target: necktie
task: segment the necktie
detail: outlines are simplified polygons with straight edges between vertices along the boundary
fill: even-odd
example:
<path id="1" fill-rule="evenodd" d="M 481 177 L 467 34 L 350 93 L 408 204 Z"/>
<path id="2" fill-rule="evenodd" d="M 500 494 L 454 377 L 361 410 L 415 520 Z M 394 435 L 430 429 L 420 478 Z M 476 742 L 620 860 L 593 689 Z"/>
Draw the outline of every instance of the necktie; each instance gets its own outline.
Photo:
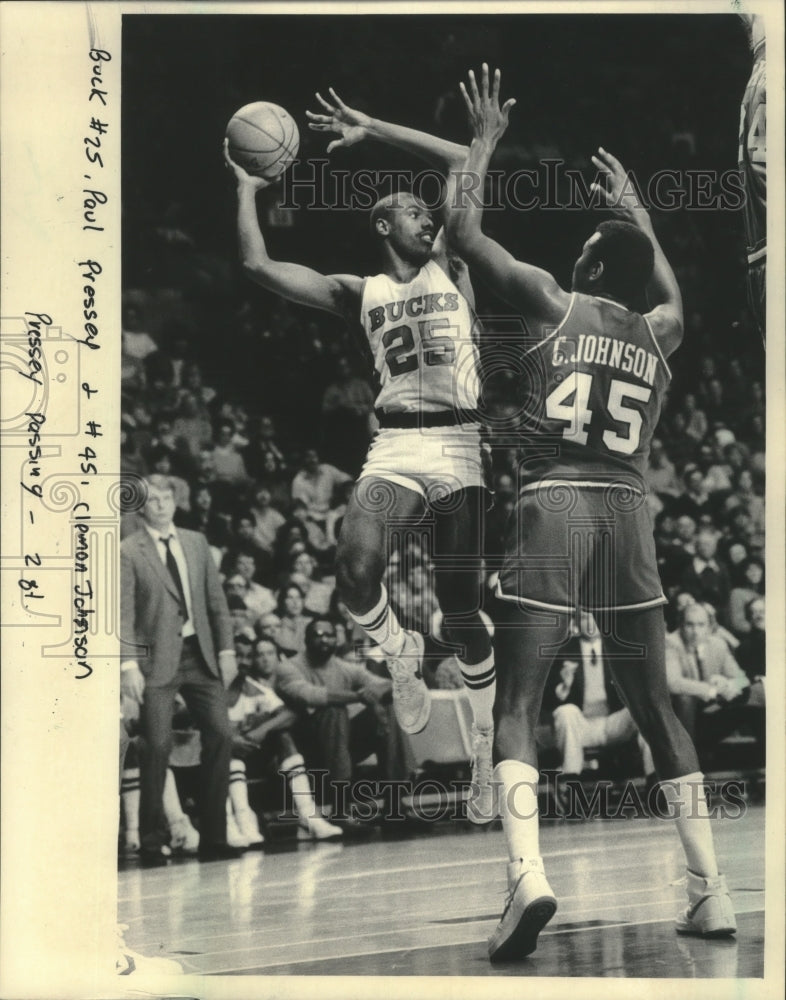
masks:
<path id="1" fill-rule="evenodd" d="M 182 581 L 176 561 L 170 547 L 170 544 L 174 536 L 169 536 L 165 538 L 163 536 L 160 541 L 164 544 L 166 551 L 166 562 L 167 568 L 175 584 L 180 597 L 180 605 L 183 618 L 184 624 L 188 621 L 188 612 L 184 589 Z"/>

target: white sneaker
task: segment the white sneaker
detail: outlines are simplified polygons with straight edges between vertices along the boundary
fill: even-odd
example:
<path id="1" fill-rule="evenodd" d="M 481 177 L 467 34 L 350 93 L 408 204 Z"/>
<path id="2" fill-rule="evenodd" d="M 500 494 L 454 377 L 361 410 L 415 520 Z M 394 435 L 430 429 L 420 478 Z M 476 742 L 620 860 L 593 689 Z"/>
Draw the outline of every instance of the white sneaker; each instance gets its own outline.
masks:
<path id="1" fill-rule="evenodd" d="M 539 933 L 557 911 L 557 901 L 545 876 L 542 859 L 538 857 L 517 860 L 509 863 L 508 868 L 509 895 L 500 923 L 488 941 L 489 958 L 493 962 L 514 961 L 525 957 L 535 951 Z"/>
<path id="2" fill-rule="evenodd" d="M 196 853 L 199 846 L 199 834 L 192 824 L 188 816 L 183 814 L 183 817 L 170 825 L 170 845 L 174 851 L 186 853 Z"/>
<path id="3" fill-rule="evenodd" d="M 332 840 L 340 838 L 344 835 L 340 827 L 330 823 L 322 817 L 315 816 L 299 823 L 297 835 L 299 840 Z"/>
<path id="4" fill-rule="evenodd" d="M 237 848 L 248 848 L 249 842 L 240 829 L 236 820 L 233 812 L 230 807 L 227 811 L 226 823 L 227 843 L 230 847 Z"/>
<path id="5" fill-rule="evenodd" d="M 241 810 L 235 815 L 236 824 L 242 837 L 246 838 L 248 847 L 256 847 L 264 844 L 264 837 L 259 828 L 258 818 L 255 812 L 250 808 Z"/>
<path id="6" fill-rule="evenodd" d="M 722 874 L 714 878 L 704 878 L 687 869 L 687 885 L 689 905 L 676 921 L 676 929 L 679 934 L 694 935 L 705 937 L 720 937 L 732 935 L 737 931 L 736 921 L 725 878 Z"/>
<path id="7" fill-rule="evenodd" d="M 392 689 L 394 709 L 399 725 L 404 732 L 410 734 L 417 734 L 425 728 L 429 720 L 431 705 L 431 695 L 423 679 L 421 668 L 424 646 L 423 636 L 419 633 L 406 630 L 403 650 L 398 658 L 389 658 L 387 662 L 393 685 Z"/>
<path id="8" fill-rule="evenodd" d="M 128 929 L 127 925 L 118 925 L 117 929 L 118 943 L 118 950 L 115 963 L 116 975 L 130 975 L 136 973 L 142 975 L 181 975 L 184 971 L 181 965 L 177 961 L 161 957 L 149 958 L 131 950 L 125 944 L 123 932 Z"/>
<path id="9" fill-rule="evenodd" d="M 471 746 L 472 750 L 471 763 L 471 793 L 466 805 L 466 817 L 473 823 L 481 825 L 493 821 L 497 814 L 494 794 L 492 752 L 494 732 L 493 728 L 487 731 L 480 730 L 473 721 L 471 729 Z"/>

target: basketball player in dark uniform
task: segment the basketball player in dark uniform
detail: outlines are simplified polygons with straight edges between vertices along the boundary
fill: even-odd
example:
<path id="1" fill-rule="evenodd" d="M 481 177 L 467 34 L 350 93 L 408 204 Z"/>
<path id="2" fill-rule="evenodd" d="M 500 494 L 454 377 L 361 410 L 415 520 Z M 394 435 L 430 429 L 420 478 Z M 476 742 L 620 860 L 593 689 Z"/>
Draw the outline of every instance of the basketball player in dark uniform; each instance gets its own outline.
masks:
<path id="1" fill-rule="evenodd" d="M 449 253 L 442 230 L 437 232 L 430 212 L 410 193 L 389 195 L 372 208 L 371 226 L 382 260 L 381 273 L 367 278 L 344 274 L 324 275 L 304 266 L 271 259 L 257 219 L 256 193 L 270 183 L 233 164 L 225 144 L 225 160 L 237 178 L 239 243 L 244 270 L 255 282 L 290 300 L 338 315 L 358 331 L 377 386 L 376 411 L 380 425 L 344 516 L 336 556 L 337 587 L 356 624 L 387 654 L 397 718 L 404 732 L 417 733 L 427 725 L 431 700 L 420 669 L 424 648 L 424 636 L 401 628 L 382 582 L 388 556 L 387 531 L 391 520 L 401 525 L 430 522 L 436 588 L 448 641 L 453 643 L 472 712 L 472 792 L 466 815 L 475 822 L 490 822 L 495 669 L 489 633 L 480 616 L 482 511 L 484 488 L 480 424 L 477 409 L 479 386 L 477 348 L 474 341 L 473 295 L 465 267 Z M 338 134 L 327 149 L 350 145 L 366 137 L 392 144 L 433 161 L 449 173 L 463 164 L 468 148 L 374 119 L 349 108 L 331 90 L 333 105 L 319 97 L 325 114 L 310 114 L 313 129 Z"/>
<path id="2" fill-rule="evenodd" d="M 748 273 L 747 277 L 749 305 L 763 340 L 766 334 L 766 60 L 764 25 L 761 15 L 740 15 L 747 26 L 753 57 L 753 65 L 741 105 L 738 154 L 739 168 L 742 173 L 745 196 L 743 208 L 747 249 Z"/>
<path id="3" fill-rule="evenodd" d="M 499 107 L 499 70 L 490 91 L 486 65 L 479 91 L 473 73 L 463 91 L 474 136 L 447 225 L 449 238 L 469 264 L 523 317 L 534 338 L 522 344 L 525 388 L 521 407 L 524 454 L 519 475 L 519 500 L 508 524 L 504 562 L 496 589 L 501 609 L 494 640 L 499 682 L 495 712 L 494 775 L 509 853 L 509 898 L 499 925 L 488 943 L 491 961 L 517 960 L 535 950 L 538 933 L 556 910 L 556 900 L 545 876 L 538 841 L 536 728 L 544 685 L 556 651 L 567 637 L 570 620 L 579 608 L 591 611 L 601 627 L 616 684 L 654 758 L 657 774 L 672 806 L 688 864 L 689 907 L 676 923 L 680 932 L 713 936 L 734 933 L 736 924 L 724 878 L 718 872 L 706 803 L 695 791 L 702 780 L 695 749 L 673 711 L 666 684 L 663 603 L 643 474 L 670 373 L 667 359 L 680 344 L 683 331 L 682 303 L 675 277 L 657 241 L 648 215 L 630 190 L 627 174 L 613 157 L 601 149 L 593 161 L 606 182 L 592 186 L 607 204 L 623 210 L 628 220 L 603 222 L 585 243 L 573 269 L 572 292 L 565 292 L 549 273 L 519 261 L 481 231 L 481 199 L 462 196 L 463 189 L 481 190 L 493 150 L 506 128 L 512 100 Z M 647 292 L 655 306 L 643 314 L 634 309 Z"/>

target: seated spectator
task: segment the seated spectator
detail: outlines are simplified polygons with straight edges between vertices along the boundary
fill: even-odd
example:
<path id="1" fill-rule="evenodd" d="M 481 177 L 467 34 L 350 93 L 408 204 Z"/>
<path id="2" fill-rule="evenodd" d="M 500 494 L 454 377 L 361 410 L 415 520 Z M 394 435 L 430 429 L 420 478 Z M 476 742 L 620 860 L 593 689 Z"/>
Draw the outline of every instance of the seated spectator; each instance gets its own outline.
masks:
<path id="1" fill-rule="evenodd" d="M 277 532 L 285 522 L 285 518 L 281 512 L 272 506 L 272 498 L 269 488 L 258 485 L 254 493 L 254 498 L 250 510 L 254 523 L 254 538 L 257 545 L 272 555 Z"/>
<path id="2" fill-rule="evenodd" d="M 137 306 L 131 304 L 127 304 L 122 307 L 121 326 L 121 382 L 135 385 L 140 387 L 144 386 L 144 359 L 149 355 L 158 350 L 158 346 L 150 334 L 143 330 L 144 322 Z"/>
<path id="3" fill-rule="evenodd" d="M 281 626 L 281 618 L 275 613 L 271 612 L 261 617 L 256 624 L 256 631 L 258 638 L 268 638 L 275 643 L 278 648 L 282 648 L 279 642 L 279 638 Z"/>
<path id="4" fill-rule="evenodd" d="M 275 609 L 276 605 L 276 599 L 272 591 L 256 582 L 256 561 L 252 555 L 243 551 L 236 551 L 226 558 L 224 567 L 228 578 L 238 576 L 245 581 L 245 589 L 242 595 L 245 603 L 249 610 L 253 613 L 255 620 Z"/>
<path id="5" fill-rule="evenodd" d="M 656 521 L 656 551 L 661 582 L 666 592 L 679 585 L 690 564 L 695 551 L 694 544 L 696 523 L 690 516 L 683 515 L 675 520 L 669 515 L 661 515 Z M 668 520 L 674 524 L 673 534 L 668 535 L 663 528 Z"/>
<path id="6" fill-rule="evenodd" d="M 682 412 L 676 412 L 662 431 L 669 436 L 666 443 L 669 456 L 678 468 L 682 468 L 688 463 L 693 461 L 696 449 L 696 441 L 685 432 L 687 421 Z"/>
<path id="7" fill-rule="evenodd" d="M 320 461 L 318 453 L 315 449 L 309 449 L 304 453 L 302 466 L 292 479 L 291 492 L 293 501 L 302 501 L 306 508 L 308 518 L 324 530 L 327 515 L 330 508 L 334 493 L 340 485 L 350 480 L 351 476 L 331 465 Z"/>
<path id="8" fill-rule="evenodd" d="M 275 586 L 275 575 L 273 569 L 273 558 L 271 553 L 258 544 L 255 531 L 253 514 L 247 509 L 241 509 L 233 519 L 233 546 L 237 551 L 241 551 L 253 557 L 255 562 L 255 578 L 257 582 L 270 586 Z"/>
<path id="9" fill-rule="evenodd" d="M 654 438 L 651 443 L 649 465 L 645 473 L 645 479 L 650 490 L 659 496 L 662 500 L 677 497 L 682 491 L 676 472 L 675 467 L 666 453 L 662 440 L 658 438 Z"/>
<path id="10" fill-rule="evenodd" d="M 685 418 L 685 424 L 684 433 L 697 442 L 700 442 L 706 435 L 708 428 L 708 422 L 704 411 L 698 408 L 696 402 L 696 396 L 692 393 L 686 393 L 683 400 L 682 412 Z"/>
<path id="11" fill-rule="evenodd" d="M 745 716 L 742 710 L 749 691 L 749 681 L 723 640 L 710 634 L 709 615 L 701 604 L 689 604 L 681 614 L 678 631 L 668 634 L 666 642 L 666 665 L 667 681 L 677 715 L 696 745 L 703 767 L 717 743 L 739 726 Z"/>
<path id="12" fill-rule="evenodd" d="M 765 598 L 761 596 L 756 596 L 749 601 L 745 608 L 745 615 L 749 625 L 749 630 L 741 640 L 737 652 L 737 659 L 752 685 L 758 682 L 763 683 L 766 672 Z"/>
<path id="13" fill-rule="evenodd" d="M 264 415 L 259 418 L 256 431 L 245 454 L 246 465 L 251 475 L 256 479 L 272 475 L 282 475 L 286 473 L 287 465 L 283 452 L 276 440 L 276 429 L 272 418 L 268 415 Z"/>
<path id="14" fill-rule="evenodd" d="M 286 510 L 290 507 L 292 498 L 286 470 L 280 466 L 273 453 L 268 451 L 263 454 L 258 465 L 252 464 L 249 471 L 260 487 L 266 488 L 270 494 L 272 505 L 279 510 Z"/>
<path id="15" fill-rule="evenodd" d="M 303 526 L 306 540 L 311 550 L 321 558 L 326 560 L 331 551 L 324 525 L 310 517 L 306 503 L 301 500 L 294 500 L 290 509 L 290 520 Z"/>
<path id="16" fill-rule="evenodd" d="M 208 446 L 212 449 L 212 441 L 213 435 L 210 415 L 206 408 L 197 398 L 194 394 L 186 390 L 182 390 L 172 426 L 172 431 L 177 438 L 181 438 L 186 443 L 189 455 L 192 461 L 198 460 L 203 449 Z M 214 470 L 210 479 L 216 478 Z"/>
<path id="17" fill-rule="evenodd" d="M 613 681 L 605 655 L 602 638 L 592 614 L 582 610 L 578 616 L 577 633 L 559 652 L 552 667 L 544 692 L 543 707 L 551 716 L 557 748 L 562 754 L 563 781 L 578 781 L 584 768 L 584 750 L 588 747 L 603 747 L 626 742 L 636 735 L 642 756 L 644 774 L 649 778 L 654 775 L 654 766 L 647 744 L 640 736 L 628 709 L 623 705 Z"/>
<path id="18" fill-rule="evenodd" d="M 242 454 L 251 443 L 245 433 L 248 422 L 248 415 L 244 407 L 238 403 L 226 401 L 221 404 L 217 416 L 218 423 L 226 422 L 232 424 L 234 430 L 231 440 L 232 445 Z"/>
<path id="19" fill-rule="evenodd" d="M 333 592 L 335 588 L 335 579 L 330 582 L 318 579 L 316 559 L 305 551 L 295 555 L 290 562 L 291 573 L 289 579 L 299 585 L 304 592 L 305 602 L 305 611 L 314 614 L 324 614 L 328 613 Z"/>
<path id="20" fill-rule="evenodd" d="M 697 459 L 697 463 L 704 477 L 703 482 L 704 489 L 709 493 L 727 493 L 731 488 L 731 468 L 717 455 L 717 450 L 712 444 L 705 442 L 700 445 Z"/>
<path id="21" fill-rule="evenodd" d="M 246 645 L 250 646 L 255 636 L 254 624 L 257 618 L 246 605 L 240 592 L 242 588 L 242 577 L 236 575 L 226 582 L 225 588 L 228 606 L 232 623 L 233 635 L 236 647 L 239 639 L 243 639 Z"/>
<path id="22" fill-rule="evenodd" d="M 755 493 L 753 486 L 753 475 L 749 469 L 744 468 L 735 474 L 731 493 L 724 502 L 724 511 L 729 512 L 739 509 L 743 510 L 749 515 L 753 532 L 763 534 L 765 530 L 765 503 L 763 498 Z"/>
<path id="23" fill-rule="evenodd" d="M 696 535 L 695 547 L 696 552 L 682 577 L 681 586 L 695 597 L 697 601 L 710 603 L 717 609 L 720 620 L 725 621 L 728 608 L 729 595 L 731 590 L 728 570 L 719 559 L 717 552 L 719 536 L 713 529 L 703 528 Z"/>
<path id="24" fill-rule="evenodd" d="M 305 596 L 302 589 L 295 583 L 290 582 L 283 587 L 279 593 L 276 611 L 280 619 L 280 624 L 277 642 L 286 655 L 297 653 L 302 653 L 305 648 L 305 639 L 306 629 L 313 617 L 305 614 Z"/>
<path id="25" fill-rule="evenodd" d="M 390 703 L 391 681 L 375 676 L 363 667 L 354 667 L 335 658 L 336 634 L 333 623 L 328 618 L 318 617 L 308 624 L 303 652 L 279 664 L 277 691 L 298 716 L 298 722 L 292 730 L 296 745 L 301 748 L 310 769 L 327 769 L 331 783 L 352 781 L 353 763 L 364 760 L 372 752 L 376 753 L 380 771 L 385 778 L 400 778 L 398 732 Z M 359 704 L 363 708 L 351 718 L 347 707 Z"/>
<path id="26" fill-rule="evenodd" d="M 181 369 L 181 384 L 184 390 L 194 396 L 201 412 L 208 412 L 207 408 L 217 398 L 215 389 L 204 385 L 201 367 L 196 361 L 188 360 Z"/>
<path id="27" fill-rule="evenodd" d="M 176 434 L 173 428 L 173 417 L 168 413 L 160 413 L 151 421 L 151 432 L 146 450 L 148 458 L 155 449 L 165 447 L 173 457 L 173 471 L 187 479 L 196 471 L 195 457 L 191 454 L 187 440 Z"/>
<path id="28" fill-rule="evenodd" d="M 228 535 L 219 531 L 213 512 L 213 498 L 210 486 L 206 483 L 198 481 L 191 486 L 190 491 L 189 510 L 178 513 L 175 519 L 177 526 L 201 532 L 206 535 L 210 543 L 222 547 L 230 542 Z"/>
<path id="29" fill-rule="evenodd" d="M 328 822 L 318 813 L 304 759 L 294 741 L 291 730 L 297 719 L 296 713 L 287 707 L 275 691 L 280 656 L 277 646 L 268 639 L 261 639 L 255 644 L 253 658 L 248 666 L 240 671 L 228 690 L 229 716 L 234 735 L 233 758 L 230 767 L 230 795 L 231 811 L 241 834 L 252 847 L 263 842 L 256 815 L 250 807 L 245 777 L 247 768 L 270 770 L 271 766 L 286 776 L 299 822 L 298 837 L 319 840 L 335 839 L 343 835 L 340 828 Z"/>
<path id="30" fill-rule="evenodd" d="M 243 459 L 234 442 L 235 426 L 231 420 L 222 420 L 216 425 L 215 446 L 213 450 L 213 461 L 215 477 L 218 481 L 236 486 L 242 486 L 249 480 Z"/>
<path id="31" fill-rule="evenodd" d="M 734 585 L 729 598 L 729 624 L 732 631 L 736 636 L 741 637 L 750 633 L 750 621 L 747 614 L 747 610 L 749 603 L 764 593 L 764 564 L 757 558 L 749 558 L 734 568 L 733 573 Z"/>
<path id="32" fill-rule="evenodd" d="M 739 646 L 739 640 L 728 630 L 720 624 L 717 619 L 717 612 L 713 605 L 707 602 L 702 602 L 702 605 L 707 613 L 708 617 L 710 635 L 716 636 L 724 641 L 731 652 L 734 654 Z"/>
<path id="33" fill-rule="evenodd" d="M 697 465 L 688 465 L 683 472 L 683 480 L 685 484 L 685 490 L 674 502 L 672 511 L 676 516 L 689 515 L 697 524 L 704 514 L 713 515 L 714 507 L 710 493 L 705 487 L 703 474 Z"/>
<path id="34" fill-rule="evenodd" d="M 163 412 L 169 413 L 177 406 L 178 394 L 174 386 L 174 370 L 169 356 L 158 350 L 146 357 L 143 363 L 145 374 L 145 387 L 141 398 L 153 416 Z"/>

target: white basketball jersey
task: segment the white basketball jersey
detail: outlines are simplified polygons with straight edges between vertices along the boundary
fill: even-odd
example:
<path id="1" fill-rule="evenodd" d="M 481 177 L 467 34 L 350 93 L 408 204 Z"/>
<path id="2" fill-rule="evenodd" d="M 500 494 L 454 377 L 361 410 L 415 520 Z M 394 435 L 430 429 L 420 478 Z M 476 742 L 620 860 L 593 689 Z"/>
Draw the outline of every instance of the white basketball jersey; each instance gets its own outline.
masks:
<path id="1" fill-rule="evenodd" d="M 474 318 L 470 306 L 446 273 L 433 260 L 426 263 L 409 283 L 398 283 L 384 273 L 366 279 L 361 302 L 361 321 L 372 353 L 378 392 L 375 406 L 387 413 L 416 413 L 476 409 L 478 398 L 478 355 L 472 336 Z"/>

